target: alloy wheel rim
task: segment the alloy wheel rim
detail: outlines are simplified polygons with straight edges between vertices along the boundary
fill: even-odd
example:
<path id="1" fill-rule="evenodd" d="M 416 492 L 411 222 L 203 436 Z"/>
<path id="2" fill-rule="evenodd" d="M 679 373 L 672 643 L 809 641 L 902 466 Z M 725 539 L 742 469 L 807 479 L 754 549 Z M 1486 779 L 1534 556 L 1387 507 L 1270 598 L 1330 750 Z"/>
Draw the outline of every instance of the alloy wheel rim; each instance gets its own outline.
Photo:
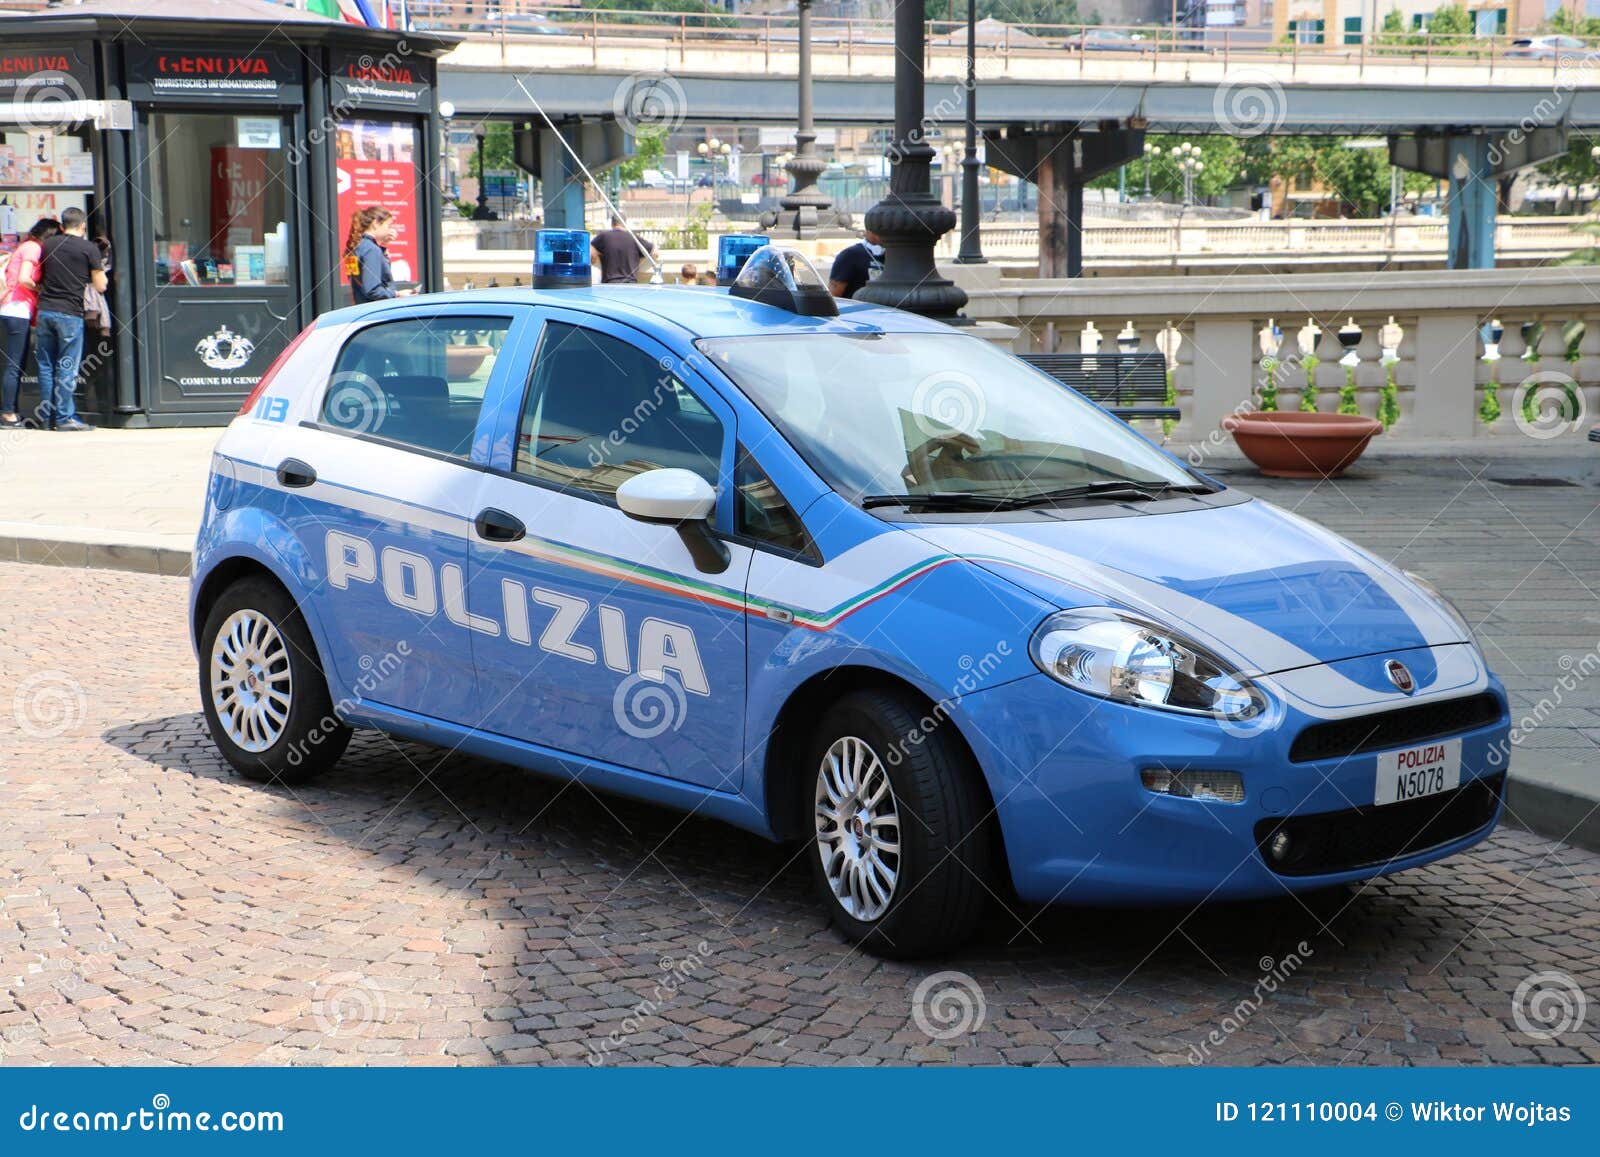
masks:
<path id="1" fill-rule="evenodd" d="M 292 702 L 292 671 L 285 642 L 273 622 L 258 611 L 247 609 L 234 612 L 222 625 L 213 644 L 211 658 L 211 693 L 216 715 L 230 741 L 246 752 L 258 754 L 272 748 L 283 735 Z"/>
<path id="2" fill-rule="evenodd" d="M 899 816 L 892 785 L 883 763 L 867 742 L 852 735 L 838 738 L 823 756 L 817 775 L 814 816 L 818 852 L 829 887 L 845 912 L 858 921 L 871 922 L 883 916 L 893 899 L 901 867 Z"/>

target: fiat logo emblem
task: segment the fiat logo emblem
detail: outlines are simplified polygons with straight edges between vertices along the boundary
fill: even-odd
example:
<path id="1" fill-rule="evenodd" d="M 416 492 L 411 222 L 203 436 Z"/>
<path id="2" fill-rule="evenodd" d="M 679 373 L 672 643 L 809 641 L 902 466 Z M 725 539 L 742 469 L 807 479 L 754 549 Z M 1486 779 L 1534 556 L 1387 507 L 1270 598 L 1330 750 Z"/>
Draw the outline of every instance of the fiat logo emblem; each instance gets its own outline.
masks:
<path id="1" fill-rule="evenodd" d="M 1415 681 L 1410 671 L 1404 664 L 1397 660 L 1391 659 L 1385 664 L 1385 672 L 1390 682 L 1400 691 L 1405 694 L 1411 694 L 1415 688 Z"/>

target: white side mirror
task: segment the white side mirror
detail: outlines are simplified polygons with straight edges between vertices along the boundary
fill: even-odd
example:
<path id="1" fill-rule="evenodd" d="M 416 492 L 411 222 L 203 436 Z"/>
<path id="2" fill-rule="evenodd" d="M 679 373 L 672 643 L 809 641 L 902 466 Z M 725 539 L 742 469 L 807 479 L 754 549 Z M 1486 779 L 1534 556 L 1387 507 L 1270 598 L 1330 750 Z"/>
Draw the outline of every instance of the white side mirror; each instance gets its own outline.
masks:
<path id="1" fill-rule="evenodd" d="M 682 468 L 660 468 L 631 477 L 618 486 L 616 496 L 620 509 L 629 516 L 643 521 L 677 524 L 702 522 L 710 517 L 715 508 L 716 496 L 712 487 L 698 474 Z"/>

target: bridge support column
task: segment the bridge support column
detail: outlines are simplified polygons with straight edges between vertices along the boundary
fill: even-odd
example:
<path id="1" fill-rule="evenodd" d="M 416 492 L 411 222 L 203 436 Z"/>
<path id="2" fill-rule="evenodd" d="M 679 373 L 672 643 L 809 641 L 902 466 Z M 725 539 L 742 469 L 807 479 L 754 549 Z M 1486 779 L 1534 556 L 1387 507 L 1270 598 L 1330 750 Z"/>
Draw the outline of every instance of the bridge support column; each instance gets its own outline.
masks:
<path id="1" fill-rule="evenodd" d="M 1564 123 L 1508 133 L 1448 133 L 1389 138 L 1390 163 L 1448 181 L 1448 269 L 1493 268 L 1499 179 L 1566 152 L 1569 138 Z"/>
<path id="2" fill-rule="evenodd" d="M 987 163 L 1020 178 L 1034 182 L 1037 186 L 1040 245 L 1040 278 L 1074 278 L 1082 276 L 1083 244 L 1084 185 L 1093 178 L 1143 155 L 1143 127 L 1120 127 L 1114 122 L 1092 125 L 1008 127 L 1003 136 L 986 134 Z"/>
<path id="3" fill-rule="evenodd" d="M 1489 140 L 1485 135 L 1455 136 L 1449 139 L 1448 248 L 1447 268 L 1455 269 L 1485 269 L 1494 267 L 1494 242 L 1497 202 L 1497 187 L 1489 160 Z"/>
<path id="4" fill-rule="evenodd" d="M 588 122 L 573 120 L 559 123 L 559 137 L 547 127 L 519 126 L 514 133 L 514 158 L 519 167 L 540 181 L 544 227 L 580 229 L 585 227 L 583 173 L 568 151 L 568 144 L 592 173 L 598 174 L 622 160 L 632 152 L 632 141 L 616 121 Z"/>

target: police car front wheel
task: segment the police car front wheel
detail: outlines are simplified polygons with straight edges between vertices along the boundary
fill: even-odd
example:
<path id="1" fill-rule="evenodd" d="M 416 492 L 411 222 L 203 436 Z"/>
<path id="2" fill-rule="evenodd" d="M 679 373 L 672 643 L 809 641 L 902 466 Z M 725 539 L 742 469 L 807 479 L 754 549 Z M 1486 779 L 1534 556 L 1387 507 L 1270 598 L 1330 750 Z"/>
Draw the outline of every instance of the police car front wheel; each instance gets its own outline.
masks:
<path id="1" fill-rule="evenodd" d="M 970 757 L 943 718 L 928 728 L 928 713 L 909 695 L 888 691 L 860 691 L 843 698 L 826 711 L 810 748 L 814 842 L 810 856 L 817 888 L 842 934 L 882 956 L 913 957 L 948 950 L 970 937 L 984 913 L 985 877 L 991 866 L 986 799 Z"/>
<path id="2" fill-rule="evenodd" d="M 246 777 L 259 782 L 293 784 L 304 782 L 339 760 L 351 732 L 335 714 L 310 633 L 301 614 L 283 589 L 262 578 L 246 578 L 228 587 L 209 611 L 201 635 L 201 689 L 203 709 L 211 735 L 226 759 Z"/>

